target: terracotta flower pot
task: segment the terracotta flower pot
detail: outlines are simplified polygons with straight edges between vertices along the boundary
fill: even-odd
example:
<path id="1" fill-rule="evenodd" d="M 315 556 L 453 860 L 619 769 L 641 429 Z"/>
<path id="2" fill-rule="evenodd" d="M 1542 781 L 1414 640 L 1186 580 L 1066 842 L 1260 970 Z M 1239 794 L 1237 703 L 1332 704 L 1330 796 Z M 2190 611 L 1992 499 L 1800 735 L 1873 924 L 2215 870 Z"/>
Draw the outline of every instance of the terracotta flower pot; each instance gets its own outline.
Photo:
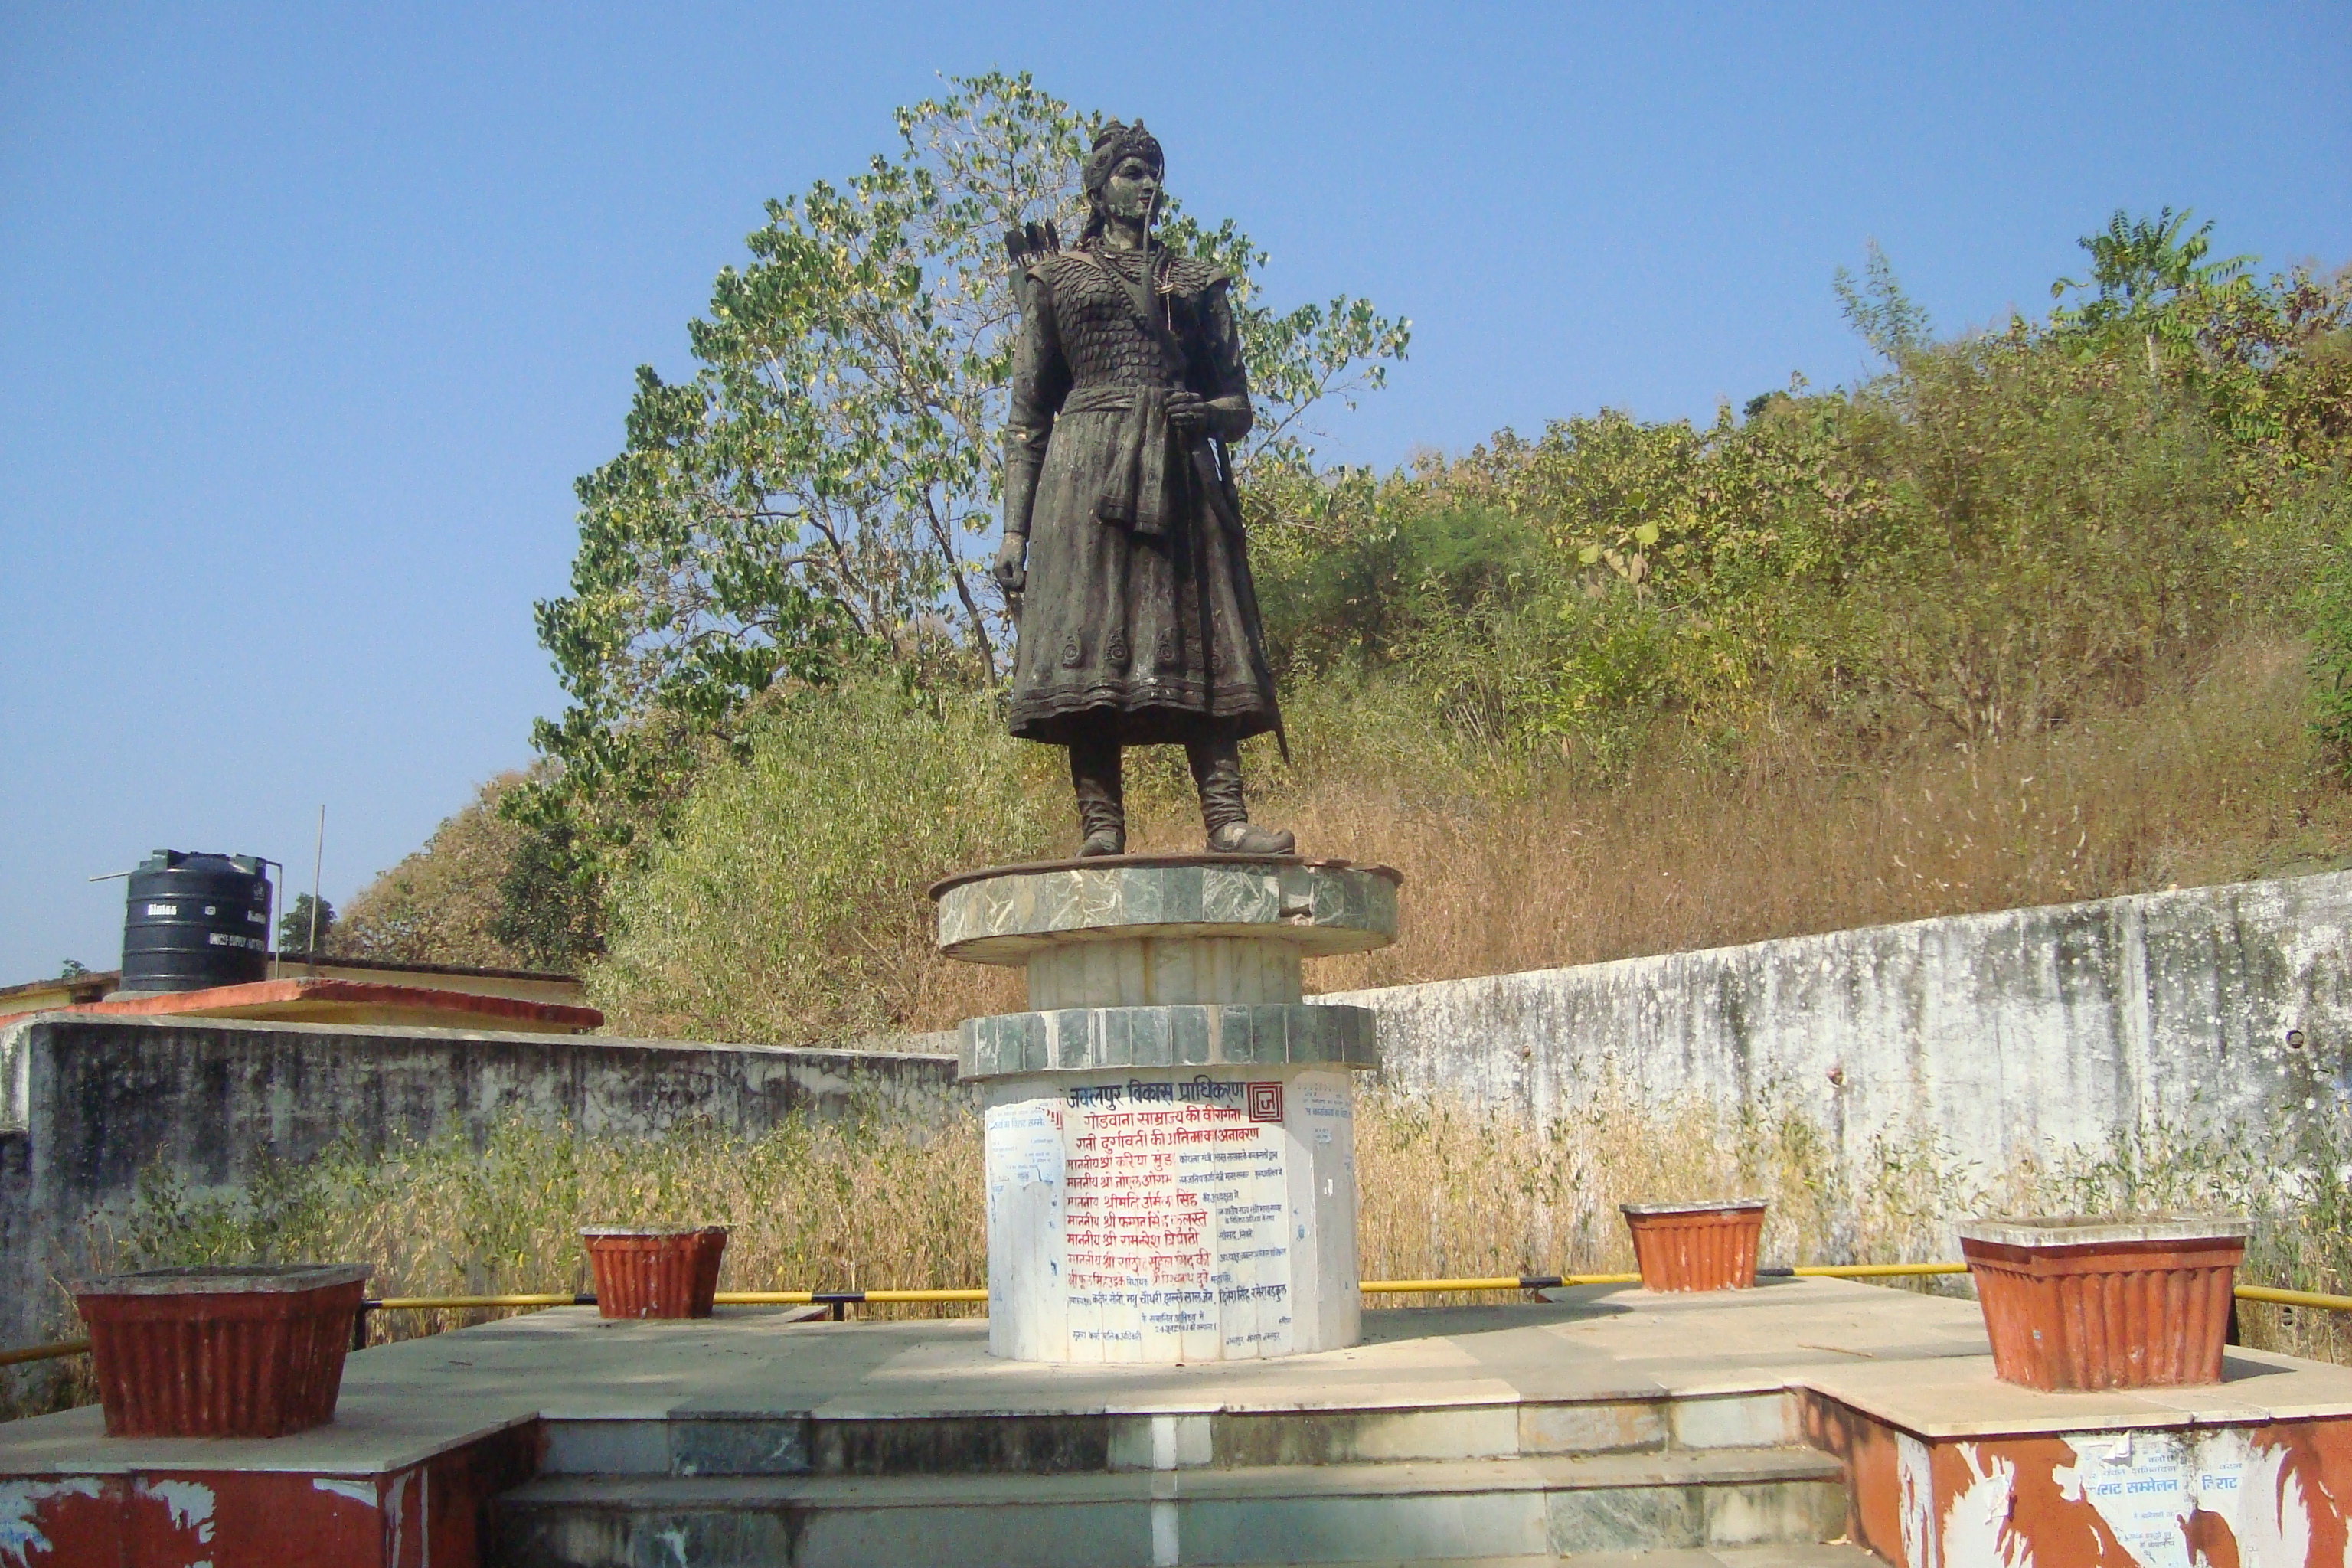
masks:
<path id="1" fill-rule="evenodd" d="M 346 1353 L 371 1268 L 365 1265 L 164 1268 L 89 1279 L 74 1287 L 77 1304 L 89 1332 L 107 1434 L 115 1436 L 278 1436 L 315 1427 L 332 1419 Z"/>
<path id="2" fill-rule="evenodd" d="M 609 1319 L 679 1319 L 709 1317 L 728 1233 L 726 1227 L 617 1226 L 583 1228 L 581 1232 L 589 1256 L 600 1315 Z"/>
<path id="3" fill-rule="evenodd" d="M 1694 1204 L 1629 1204 L 1620 1205 L 1632 1237 L 1643 1287 L 1662 1293 L 1751 1288 L 1755 1280 L 1759 1237 L 1768 1202 L 1762 1199 L 1734 1199 Z"/>
<path id="4" fill-rule="evenodd" d="M 2236 1267 L 2242 1258 L 2251 1226 L 2244 1219 L 2175 1215 L 2108 1217 L 2000 1218 L 1963 1224 L 1958 1232 L 1990 1338 L 1998 1378 L 2042 1390 L 2086 1390 L 2219 1383 Z"/>

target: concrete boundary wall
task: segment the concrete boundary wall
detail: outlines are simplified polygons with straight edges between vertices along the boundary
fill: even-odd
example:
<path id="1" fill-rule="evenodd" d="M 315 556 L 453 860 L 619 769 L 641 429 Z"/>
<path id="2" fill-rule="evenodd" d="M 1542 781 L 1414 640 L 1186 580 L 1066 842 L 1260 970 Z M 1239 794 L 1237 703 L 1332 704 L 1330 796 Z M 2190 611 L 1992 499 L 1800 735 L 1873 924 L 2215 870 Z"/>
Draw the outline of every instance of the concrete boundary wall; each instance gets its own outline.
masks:
<path id="1" fill-rule="evenodd" d="M 1969 1157 L 1994 1166 L 2069 1147 L 2094 1147 L 2150 1118 L 2287 1137 L 2298 1119 L 2340 1102 L 2352 1057 L 2352 872 L 2329 874 L 1906 923 L 1562 969 L 1313 997 L 1374 1009 L 1386 1083 L 1411 1091 L 1439 1091 L 1546 1120 L 1585 1100 L 1610 1079 L 1653 1103 L 1688 1094 L 1729 1108 L 1770 1084 L 1830 1131 L 1849 1162 L 1866 1156 L 1872 1138 L 1929 1124 Z"/>
<path id="2" fill-rule="evenodd" d="M 48 1015 L 15 1022 L 0 1034 L 0 1348 L 40 1340 L 61 1301 L 51 1279 L 76 1266 L 89 1214 L 128 1205 L 142 1170 L 159 1162 L 199 1193 L 240 1190 L 267 1160 L 303 1161 L 350 1133 L 370 1147 L 461 1133 L 481 1142 L 500 1121 L 518 1115 L 606 1135 L 655 1134 L 685 1121 L 706 1120 L 733 1131 L 761 1132 L 796 1110 L 831 1118 L 861 1107 L 931 1124 L 972 1102 L 956 1083 L 953 1056 L 861 1053 L 614 1039 L 593 1037 Z"/>

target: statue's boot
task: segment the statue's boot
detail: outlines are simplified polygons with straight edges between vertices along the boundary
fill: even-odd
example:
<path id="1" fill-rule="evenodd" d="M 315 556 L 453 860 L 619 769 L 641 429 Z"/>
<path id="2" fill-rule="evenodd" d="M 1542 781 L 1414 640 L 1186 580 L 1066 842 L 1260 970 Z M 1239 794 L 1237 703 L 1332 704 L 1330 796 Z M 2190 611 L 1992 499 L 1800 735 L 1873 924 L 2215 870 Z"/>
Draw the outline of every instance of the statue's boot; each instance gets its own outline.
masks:
<path id="1" fill-rule="evenodd" d="M 1255 826 L 1248 821 L 1243 789 L 1238 741 L 1226 739 L 1194 742 L 1187 746 L 1188 759 L 1200 797 L 1209 849 L 1213 853 L 1248 855 L 1287 855 L 1295 850 L 1295 838 L 1291 832 Z"/>
<path id="2" fill-rule="evenodd" d="M 1085 741 L 1069 745 L 1071 773 L 1084 837 L 1078 854 L 1082 858 L 1123 854 L 1127 841 L 1123 794 L 1123 760 L 1121 747 L 1116 742 Z"/>

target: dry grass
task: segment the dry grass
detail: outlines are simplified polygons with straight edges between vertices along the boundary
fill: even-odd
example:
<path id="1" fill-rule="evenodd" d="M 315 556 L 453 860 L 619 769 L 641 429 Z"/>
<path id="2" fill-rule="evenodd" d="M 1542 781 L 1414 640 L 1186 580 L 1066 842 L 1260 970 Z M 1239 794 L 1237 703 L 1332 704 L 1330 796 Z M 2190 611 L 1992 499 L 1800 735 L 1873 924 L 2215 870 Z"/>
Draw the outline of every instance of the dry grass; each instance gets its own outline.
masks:
<path id="1" fill-rule="evenodd" d="M 1918 736 L 1865 764 L 1822 729 L 1791 724 L 1727 761 L 1692 747 L 1637 763 L 1631 775 L 1601 783 L 1563 768 L 1465 760 L 1454 742 L 1344 692 L 1304 691 L 1295 770 L 1253 742 L 1260 817 L 1295 827 L 1308 852 L 1397 865 L 1406 876 L 1401 941 L 1390 950 L 1313 965 L 1309 985 L 1327 991 L 1538 969 L 1917 919 L 2331 868 L 2352 858 L 2352 796 L 2331 776 L 2306 728 L 2305 644 L 2284 634 L 2246 634 L 2124 702 L 2081 711 L 2067 727 L 1965 747 Z M 897 751 L 930 759 L 890 834 L 815 847 L 814 827 L 865 820 L 813 787 L 807 757 L 779 772 L 768 758 L 705 793 L 709 831 L 691 832 L 635 897 L 648 913 L 591 982 L 614 1032 L 796 1044 L 866 1044 L 1023 1006 L 1019 971 L 950 963 L 936 954 L 925 881 L 959 867 L 1075 850 L 1075 821 L 1050 749 L 1009 742 L 976 721 L 944 731 L 888 732 Z M 1159 747 L 1132 754 L 1129 792 L 1137 849 L 1193 849 L 1201 834 L 1179 752 Z M 967 763 L 991 787 L 955 795 L 951 783 Z M 862 768 L 834 781 L 844 793 L 872 787 Z"/>
<path id="2" fill-rule="evenodd" d="M 1769 1091 L 1735 1110 L 1685 1100 L 1656 1106 L 1604 1084 L 1572 1111 L 1544 1126 L 1507 1112 L 1367 1089 L 1357 1113 L 1360 1267 L 1367 1279 L 1418 1279 L 1625 1271 L 1633 1266 L 1619 1203 L 1753 1194 L 1769 1199 L 1764 1263 L 1921 1260 L 1951 1256 L 1953 1221 L 1972 1214 L 2189 1206 L 2254 1212 L 2259 1229 L 2244 1278 L 2315 1290 L 2352 1289 L 2351 1190 L 2282 1191 L 2274 1162 L 2242 1143 L 2150 1127 L 2099 1150 L 2054 1152 L 2048 1161 L 1993 1171 L 1969 1162 L 1927 1128 L 1900 1129 L 1881 1139 L 1857 1168 L 1838 1163 L 1821 1128 Z M 722 1289 L 841 1289 L 985 1284 L 979 1121 L 967 1115 L 933 1127 L 857 1118 L 834 1125 L 796 1119 L 757 1139 L 688 1128 L 654 1141 L 596 1139 L 519 1122 L 499 1129 L 481 1152 L 454 1141 L 367 1158 L 347 1152 L 280 1173 L 236 1203 L 201 1197 L 159 1175 L 145 1182 L 131 1212 L 92 1220 L 86 1262 L 93 1268 L 305 1258 L 355 1258 L 376 1263 L 378 1293 L 452 1294 L 583 1289 L 588 1280 L 576 1228 L 601 1222 L 709 1220 L 731 1226 Z M 2247 1342 L 2332 1360 L 2352 1360 L 2352 1324 L 2336 1314 L 2247 1308 Z M 61 1407 L 93 1396 L 79 1360 L 0 1385 L 0 1414 Z M 501 1315 L 480 1311 L 389 1314 L 377 1331 L 408 1338 Z M 872 1315 L 964 1315 L 970 1308 L 872 1308 Z M 1452 1297 L 1371 1297 L 1373 1308 L 1436 1304 Z M 2342 1155 L 2314 1146 L 2297 1163 L 2334 1170 Z M 1937 1280 L 1920 1289 L 1966 1291 L 1964 1281 Z M 59 1338 L 73 1331 L 60 1295 Z M 2352 1145 L 2352 1119 L 2335 1140 Z"/>
<path id="3" fill-rule="evenodd" d="M 1405 758 L 1391 768 L 1332 766 L 1275 783 L 1261 816 L 1293 827 L 1308 851 L 1397 865 L 1406 876 L 1401 939 L 1392 949 L 1314 965 L 1309 984 L 1329 991 L 1530 970 L 1967 912 L 2058 902 L 2332 867 L 2352 855 L 2352 796 L 2329 777 L 2305 729 L 2305 650 L 2299 639 L 2268 634 L 2242 637 L 2133 705 L 2086 713 L 2067 728 L 1966 749 L 1924 742 L 1877 766 L 1837 763 L 1795 729 L 1730 767 L 1661 757 L 1609 787 L 1539 775 L 1477 795 L 1458 788 L 1434 760 Z M 1145 846 L 1185 847 L 1198 831 L 1166 785 L 1146 795 Z"/>
<path id="4" fill-rule="evenodd" d="M 1556 967 L 1890 922 L 2336 868 L 2352 860 L 2352 796 L 2332 777 L 2307 729 L 2306 647 L 2299 637 L 2263 631 L 2240 637 L 2124 703 L 2082 711 L 2068 727 L 1967 747 L 1920 736 L 1867 764 L 1800 724 L 1731 760 L 1660 753 L 1607 784 L 1525 764 L 1469 764 L 1443 741 L 1333 699 L 1300 715 L 1297 769 L 1283 769 L 1264 742 L 1251 747 L 1260 818 L 1294 827 L 1307 852 L 1395 865 L 1406 875 L 1401 940 L 1391 949 L 1313 965 L 1309 986 L 1332 991 Z M 794 1043 L 952 1027 L 963 1018 L 1022 1006 L 1019 971 L 950 963 L 937 956 L 921 882 L 898 879 L 889 912 L 858 921 L 852 965 L 872 987 L 851 1030 L 821 1037 L 784 1025 L 766 984 L 775 951 L 801 949 L 746 919 L 713 922 L 731 942 L 691 1016 L 677 1005 L 685 986 L 630 984 L 616 966 L 599 974 L 599 994 L 620 1030 Z M 1180 752 L 1162 747 L 1131 754 L 1129 796 L 1136 850 L 1196 849 L 1200 831 Z M 1076 835 L 1059 777 L 1042 766 L 1024 767 L 1021 835 L 1003 829 L 1008 847 L 966 844 L 974 860 L 1072 853 Z M 747 858 L 760 874 L 722 901 L 730 910 L 761 904 L 786 862 L 765 854 Z M 1048 749 L 1019 746 L 1012 755 L 1026 765 Z"/>
<path id="5" fill-rule="evenodd" d="M 1939 1190 L 1950 1182 L 1956 1163 L 1926 1137 L 1895 1149 L 1861 1182 L 1837 1167 L 1817 1127 L 1768 1093 L 1736 1111 L 1719 1111 L 1693 1100 L 1654 1106 L 1606 1085 L 1575 1111 L 1540 1126 L 1510 1113 L 1371 1090 L 1360 1107 L 1357 1121 L 1361 1266 L 1366 1278 L 1455 1278 L 1630 1271 L 1634 1261 L 1618 1205 L 1755 1194 L 1770 1200 L 1761 1258 L 1767 1266 L 1833 1260 L 1907 1261 L 1933 1257 L 1941 1239 Z M 1380 1304 L 1421 1305 L 1421 1300 L 1375 1299 Z"/>
<path id="6" fill-rule="evenodd" d="M 832 1124 L 796 1116 L 767 1134 L 745 1138 L 690 1125 L 656 1139 L 593 1138 L 517 1120 L 499 1126 L 480 1151 L 456 1138 L 372 1156 L 348 1149 L 270 1173 L 236 1199 L 197 1194 L 160 1170 L 147 1175 L 129 1213 L 92 1216 L 82 1262 L 91 1270 L 184 1264 L 333 1258 L 373 1263 L 373 1294 L 436 1295 L 581 1290 L 589 1283 L 578 1227 L 605 1223 L 720 1223 L 731 1227 L 721 1289 L 847 1289 L 985 1284 L 980 1121 L 965 1114 L 938 1125 L 860 1117 Z M 1832 1168 L 1817 1128 L 1769 1096 L 1732 1115 L 1691 1101 L 1644 1107 L 1610 1089 L 1553 1124 L 1370 1089 L 1357 1114 L 1362 1267 L 1368 1278 L 1423 1278 L 1610 1270 L 1632 1267 L 1615 1205 L 1623 1201 L 1753 1190 L 1773 1200 L 1767 1261 L 1926 1256 L 1935 1234 L 1911 1220 L 1950 1173 L 1935 1160 L 1897 1161 L 1909 1205 L 1852 1190 Z M 394 1335 L 438 1331 L 495 1312 L 401 1313 Z M 877 1309 L 895 1313 L 961 1312 L 951 1306 Z"/>
<path id="7" fill-rule="evenodd" d="M 130 1212 L 91 1215 L 76 1274 L 174 1265 L 307 1260 L 369 1261 L 372 1294 L 428 1296 L 583 1291 L 590 1280 L 577 1231 L 583 1225 L 698 1221 L 730 1226 L 721 1289 L 850 1289 L 985 1283 L 979 1137 L 969 1119 L 936 1131 L 860 1118 L 828 1124 L 797 1117 L 761 1138 L 743 1139 L 690 1126 L 656 1140 L 596 1139 L 517 1120 L 499 1127 L 480 1151 L 456 1138 L 372 1156 L 349 1148 L 267 1173 L 249 1192 L 227 1197 L 194 1192 L 161 1169 L 146 1173 Z M 0 1419 L 89 1403 L 97 1396 L 87 1357 L 0 1372 Z M 499 1310 L 385 1312 L 373 1325 L 378 1340 L 411 1338 L 508 1316 Z M 53 1281 L 50 1311 L 57 1340 L 80 1332 L 62 1281 Z"/>
<path id="8" fill-rule="evenodd" d="M 372 1294 L 431 1296 L 586 1290 L 590 1280 L 578 1229 L 598 1224 L 709 1223 L 730 1227 L 720 1289 L 856 1289 L 984 1284 L 985 1242 L 980 1221 L 980 1139 L 969 1117 L 935 1128 L 864 1118 L 825 1123 L 797 1116 L 761 1137 L 741 1137 L 692 1125 L 655 1140 L 593 1138 L 517 1120 L 499 1126 L 478 1152 L 460 1138 L 395 1150 L 377 1158 L 341 1149 L 301 1167 L 274 1172 L 238 1201 L 196 1195 L 160 1172 L 146 1179 L 129 1215 L 97 1216 L 89 1226 L 88 1254 L 93 1268 L 325 1258 L 373 1262 Z M 388 1314 L 388 1338 L 434 1331 L 499 1314 L 454 1311 Z"/>

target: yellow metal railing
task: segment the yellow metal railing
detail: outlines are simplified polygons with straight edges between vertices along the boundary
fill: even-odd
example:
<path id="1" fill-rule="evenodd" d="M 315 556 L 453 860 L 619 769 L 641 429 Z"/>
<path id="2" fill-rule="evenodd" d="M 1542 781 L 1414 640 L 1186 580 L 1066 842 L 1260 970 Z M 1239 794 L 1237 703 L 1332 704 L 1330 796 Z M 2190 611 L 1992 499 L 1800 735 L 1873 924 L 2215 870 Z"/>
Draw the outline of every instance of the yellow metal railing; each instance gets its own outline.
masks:
<path id="1" fill-rule="evenodd" d="M 2339 1311 L 2352 1311 L 2352 1296 L 2294 1290 L 2255 1286 L 2237 1286 L 2233 1292 L 2238 1300 L 2267 1304 L 2296 1306 Z"/>

